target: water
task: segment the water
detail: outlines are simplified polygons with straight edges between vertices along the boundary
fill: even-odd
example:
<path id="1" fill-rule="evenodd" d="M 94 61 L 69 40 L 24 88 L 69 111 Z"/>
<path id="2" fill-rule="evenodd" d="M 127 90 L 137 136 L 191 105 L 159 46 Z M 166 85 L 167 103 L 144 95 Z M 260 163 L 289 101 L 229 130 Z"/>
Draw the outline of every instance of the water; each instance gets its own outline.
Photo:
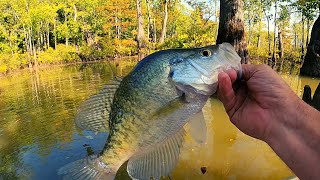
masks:
<path id="1" fill-rule="evenodd" d="M 78 106 L 91 95 L 97 93 L 113 76 L 125 76 L 137 62 L 127 60 L 126 61 L 109 63 L 104 62 L 82 65 L 59 66 L 34 70 L 26 70 L 0 78 L 0 179 L 57 179 L 56 170 L 68 163 L 84 157 L 91 154 L 100 152 L 103 147 L 107 137 L 107 133 L 101 133 L 95 134 L 88 131 L 82 131 L 75 128 L 73 120 Z M 208 143 L 204 146 L 197 145 L 187 134 L 186 141 L 182 150 L 177 168 L 172 172 L 171 179 L 281 179 L 292 175 L 291 171 L 281 161 L 265 143 L 246 136 L 238 130 L 230 123 L 221 103 L 215 99 L 211 99 L 204 108 L 204 114 L 208 128 Z M 301 96 L 304 85 L 308 83 L 314 91 L 320 79 L 313 79 L 289 74 L 283 70 L 282 76 L 296 93 Z M 128 179 L 124 166 L 118 171 L 117 179 Z M 203 175 L 199 169 L 206 166 L 207 172 Z"/>

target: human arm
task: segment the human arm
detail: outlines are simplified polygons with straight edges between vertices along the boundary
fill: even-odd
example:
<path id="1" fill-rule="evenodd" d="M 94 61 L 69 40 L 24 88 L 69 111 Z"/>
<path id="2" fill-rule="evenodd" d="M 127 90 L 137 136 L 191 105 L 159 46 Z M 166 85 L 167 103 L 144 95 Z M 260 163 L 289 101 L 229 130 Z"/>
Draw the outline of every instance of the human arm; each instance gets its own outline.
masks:
<path id="1" fill-rule="evenodd" d="M 319 179 L 320 175 L 320 112 L 311 107 L 302 101 L 281 78 L 278 74 L 274 72 L 271 68 L 265 65 L 243 65 L 243 81 L 240 83 L 240 87 L 234 92 L 232 85 L 236 78 L 235 70 L 219 74 L 219 80 L 218 97 L 223 103 L 232 123 L 236 125 L 240 130 L 249 135 L 267 142 L 271 147 L 279 156 L 293 171 L 296 175 L 302 179 Z"/>

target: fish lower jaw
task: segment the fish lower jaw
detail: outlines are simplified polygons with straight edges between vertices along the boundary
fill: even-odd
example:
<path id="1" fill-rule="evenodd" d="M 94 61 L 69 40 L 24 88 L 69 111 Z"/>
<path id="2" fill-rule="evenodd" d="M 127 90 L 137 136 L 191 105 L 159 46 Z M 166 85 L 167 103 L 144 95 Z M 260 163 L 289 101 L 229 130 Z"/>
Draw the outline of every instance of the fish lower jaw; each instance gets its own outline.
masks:
<path id="1" fill-rule="evenodd" d="M 191 84 L 190 87 L 191 85 L 194 89 L 194 92 L 197 94 L 201 94 L 203 95 L 210 96 L 214 94 L 217 90 L 218 83 L 213 83 L 215 84 Z"/>

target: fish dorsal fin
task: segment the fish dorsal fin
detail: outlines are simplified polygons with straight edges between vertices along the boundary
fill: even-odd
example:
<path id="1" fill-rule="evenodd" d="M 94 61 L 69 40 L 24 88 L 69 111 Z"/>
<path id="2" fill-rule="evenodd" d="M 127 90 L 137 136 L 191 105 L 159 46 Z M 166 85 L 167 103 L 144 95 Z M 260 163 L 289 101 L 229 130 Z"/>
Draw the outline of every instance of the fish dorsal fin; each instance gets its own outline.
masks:
<path id="1" fill-rule="evenodd" d="M 203 113 L 202 111 L 199 112 L 189 117 L 189 121 L 188 121 L 187 125 L 189 128 L 189 133 L 196 142 L 200 144 L 205 144 L 207 140 L 207 130 L 206 123 L 204 118 Z"/>
<path id="2" fill-rule="evenodd" d="M 116 91 L 120 84 L 120 81 L 116 80 L 111 83 L 107 85 L 97 94 L 92 96 L 81 105 L 75 118 L 75 123 L 78 128 L 85 130 L 89 130 L 93 131 L 98 132 L 108 131 L 109 129 L 108 121 L 112 103 L 113 102 L 113 98 Z"/>
<path id="3" fill-rule="evenodd" d="M 152 148 L 147 151 L 134 156 L 129 159 L 127 167 L 127 171 L 131 178 L 136 179 L 145 180 L 149 180 L 152 176 L 154 180 L 155 179 L 159 179 L 163 176 L 168 176 L 172 170 L 177 164 L 180 152 L 184 138 L 185 132 L 182 127 L 176 134 L 170 137 L 163 142 L 156 145 Z"/>

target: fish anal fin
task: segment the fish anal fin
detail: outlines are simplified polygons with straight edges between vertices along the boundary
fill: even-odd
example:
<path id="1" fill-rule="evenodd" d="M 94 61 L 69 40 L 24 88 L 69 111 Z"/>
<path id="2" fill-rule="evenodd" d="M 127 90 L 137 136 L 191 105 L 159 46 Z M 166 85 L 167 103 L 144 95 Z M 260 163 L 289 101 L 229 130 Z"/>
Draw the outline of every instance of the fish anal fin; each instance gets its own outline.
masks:
<path id="1" fill-rule="evenodd" d="M 162 143 L 156 145 L 152 148 L 147 151 L 134 156 L 130 158 L 128 162 L 127 169 L 129 176 L 134 179 L 149 179 L 153 176 L 153 179 L 159 179 L 163 176 L 168 176 L 170 172 L 174 169 L 177 164 L 179 157 L 181 147 L 184 140 L 184 136 L 185 132 L 182 127 L 176 134 L 172 136 L 167 139 Z"/>
<path id="2" fill-rule="evenodd" d="M 90 130 L 96 132 L 104 132 L 109 130 L 108 124 L 109 114 L 111 110 L 111 106 L 113 101 L 114 95 L 116 91 L 120 84 L 120 82 L 118 81 L 113 81 L 112 84 L 109 84 L 104 87 L 99 93 L 92 96 L 83 103 L 79 108 L 75 118 L 75 123 L 77 127 L 83 130 Z"/>
<path id="3" fill-rule="evenodd" d="M 189 129 L 189 131 L 188 131 L 191 136 L 197 143 L 202 144 L 206 144 L 207 140 L 207 128 L 203 113 L 202 111 L 199 112 L 189 117 L 189 122 L 188 120 L 187 126 Z"/>
<path id="4" fill-rule="evenodd" d="M 112 180 L 115 178 L 116 172 L 112 171 L 113 170 L 108 169 L 107 165 L 106 165 L 99 160 L 95 154 L 84 159 L 81 159 L 74 162 L 68 164 L 64 166 L 58 170 L 58 175 L 62 178 L 60 179 L 73 180 L 83 179 L 86 180 L 98 180 L 103 179 L 108 180 Z"/>

